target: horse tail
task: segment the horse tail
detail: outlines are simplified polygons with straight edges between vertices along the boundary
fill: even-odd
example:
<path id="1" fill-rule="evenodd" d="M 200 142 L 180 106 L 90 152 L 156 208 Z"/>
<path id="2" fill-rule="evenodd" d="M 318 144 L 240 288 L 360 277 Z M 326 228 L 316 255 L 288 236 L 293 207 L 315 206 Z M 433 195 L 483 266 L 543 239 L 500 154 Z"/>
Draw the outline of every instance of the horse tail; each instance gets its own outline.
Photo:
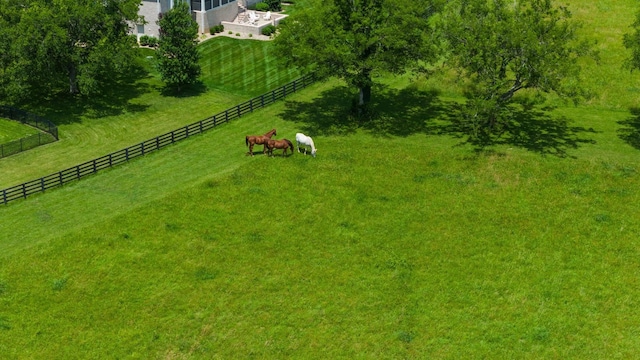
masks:
<path id="1" fill-rule="evenodd" d="M 250 145 L 249 144 L 249 139 L 248 141 L 249 137 L 250 136 L 246 136 L 245 139 L 246 146 Z"/>
<path id="2" fill-rule="evenodd" d="M 288 143 L 288 144 L 291 150 L 291 151 L 293 155 L 293 149 L 294 149 L 293 145 L 291 141 L 287 139 L 284 140 Z"/>

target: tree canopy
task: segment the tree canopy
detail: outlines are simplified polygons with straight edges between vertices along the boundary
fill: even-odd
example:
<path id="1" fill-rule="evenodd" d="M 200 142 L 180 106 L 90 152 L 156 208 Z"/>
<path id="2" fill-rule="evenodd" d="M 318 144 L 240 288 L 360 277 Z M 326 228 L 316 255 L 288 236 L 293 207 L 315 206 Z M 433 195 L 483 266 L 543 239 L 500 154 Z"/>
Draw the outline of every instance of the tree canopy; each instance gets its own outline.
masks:
<path id="1" fill-rule="evenodd" d="M 128 34 L 129 26 L 128 21 L 138 21 L 139 0 L 5 0 L 0 3 L 0 18 L 2 41 L 0 81 L 4 86 L 5 96 L 16 99 L 46 92 L 50 93 L 58 91 L 66 86 L 72 94 L 87 94 L 101 90 L 100 79 L 127 71 L 131 63 L 134 44 Z"/>
<path id="2" fill-rule="evenodd" d="M 159 44 L 156 54 L 160 74 L 167 87 L 180 91 L 185 86 L 196 83 L 201 72 L 199 62 L 199 54 L 197 49 L 198 27 L 197 23 L 192 19 L 189 6 L 186 2 L 177 2 L 174 8 L 165 13 L 158 23 L 160 27 L 160 37 Z"/>
<path id="3" fill-rule="evenodd" d="M 489 132 L 509 119 L 509 107 L 516 92 L 526 89 L 534 90 L 539 95 L 553 92 L 564 98 L 577 99 L 582 95 L 579 85 L 580 68 L 577 59 L 588 53 L 587 43 L 578 41 L 576 34 L 577 24 L 569 20 L 571 15 L 567 8 L 554 6 L 551 0 L 496 0 L 488 2 L 484 0 L 457 0 L 449 3 L 440 23 L 443 37 L 449 46 L 449 61 L 468 82 L 466 96 L 468 100 L 463 114 L 475 132 Z"/>
<path id="4" fill-rule="evenodd" d="M 400 74 L 413 67 L 417 67 L 420 62 L 433 60 L 436 56 L 431 36 L 432 30 L 429 19 L 436 9 L 435 2 L 430 0 L 422 1 L 420 7 L 406 0 L 331 0 L 309 4 L 306 10 L 295 14 L 281 23 L 278 35 L 275 40 L 276 48 L 289 65 L 315 71 L 321 77 L 335 76 L 344 79 L 349 85 L 357 88 L 359 92 L 358 105 L 366 105 L 371 100 L 371 91 L 376 73 L 382 71 Z"/>

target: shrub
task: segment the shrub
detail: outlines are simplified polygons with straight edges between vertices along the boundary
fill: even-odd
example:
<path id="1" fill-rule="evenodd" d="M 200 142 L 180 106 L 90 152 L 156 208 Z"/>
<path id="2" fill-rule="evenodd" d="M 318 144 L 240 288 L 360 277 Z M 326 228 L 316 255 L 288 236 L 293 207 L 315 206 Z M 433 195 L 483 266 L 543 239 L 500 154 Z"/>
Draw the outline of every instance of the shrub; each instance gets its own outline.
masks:
<path id="1" fill-rule="evenodd" d="M 275 33 L 276 29 L 276 27 L 272 25 L 267 25 L 269 26 L 264 27 L 261 31 L 263 35 L 270 36 Z"/>
<path id="2" fill-rule="evenodd" d="M 159 43 L 159 39 L 150 36 L 149 39 L 149 46 L 152 47 L 158 47 Z"/>
<path id="3" fill-rule="evenodd" d="M 127 36 L 127 41 L 132 47 L 136 47 L 140 44 L 138 44 L 138 40 L 137 35 L 133 34 L 131 34 Z"/>
<path id="4" fill-rule="evenodd" d="M 215 26 L 214 26 L 210 28 L 210 34 L 213 34 L 220 33 L 224 31 L 224 25 L 220 24 Z"/>
<path id="5" fill-rule="evenodd" d="M 148 46 L 149 42 L 149 40 L 150 36 L 147 35 L 143 35 L 139 37 L 139 42 L 141 46 Z"/>
<path id="6" fill-rule="evenodd" d="M 264 0 L 264 1 L 268 6 L 268 10 L 273 11 L 281 11 L 282 9 L 281 4 L 281 0 Z"/>
<path id="7" fill-rule="evenodd" d="M 146 35 L 142 35 L 139 41 L 141 46 L 157 47 L 158 45 L 158 39 L 154 37 Z"/>
<path id="8" fill-rule="evenodd" d="M 270 10 L 269 5 L 265 2 L 260 2 L 255 5 L 257 11 L 266 11 Z"/>

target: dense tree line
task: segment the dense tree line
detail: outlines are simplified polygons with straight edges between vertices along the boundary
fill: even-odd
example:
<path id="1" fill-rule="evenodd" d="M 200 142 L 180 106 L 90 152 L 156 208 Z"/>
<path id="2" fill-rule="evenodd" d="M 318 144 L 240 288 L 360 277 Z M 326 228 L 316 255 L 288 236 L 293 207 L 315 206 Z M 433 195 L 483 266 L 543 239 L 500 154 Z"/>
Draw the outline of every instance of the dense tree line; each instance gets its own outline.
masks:
<path id="1" fill-rule="evenodd" d="M 100 78 L 127 71 L 133 57 L 132 39 L 127 36 L 129 27 L 127 21 L 138 21 L 138 12 L 139 0 L 2 0 L 0 4 L 0 47 L 2 54 L 0 58 L 0 95 L 13 100 L 52 92 L 66 86 L 71 94 L 88 94 L 100 90 Z"/>
<path id="2" fill-rule="evenodd" d="M 133 69 L 137 57 L 135 36 L 129 34 L 130 24 L 145 22 L 138 14 L 140 0 L 1 0 L 0 5 L 0 101 L 13 102 L 30 97 L 37 98 L 66 90 L 71 94 L 91 95 L 103 91 L 110 80 L 126 74 Z M 163 34 L 158 51 L 159 70 L 167 86 L 179 89 L 184 86 L 193 83 L 199 74 L 198 60 L 196 47 L 197 25 L 191 18 L 187 3 L 181 2 L 164 16 L 160 24 Z"/>

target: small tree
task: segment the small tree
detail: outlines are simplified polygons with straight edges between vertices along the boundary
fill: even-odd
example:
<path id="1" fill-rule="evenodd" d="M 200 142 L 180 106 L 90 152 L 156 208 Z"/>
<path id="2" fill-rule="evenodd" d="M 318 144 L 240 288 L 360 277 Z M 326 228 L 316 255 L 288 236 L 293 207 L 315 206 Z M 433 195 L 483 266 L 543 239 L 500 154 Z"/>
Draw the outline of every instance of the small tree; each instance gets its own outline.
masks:
<path id="1" fill-rule="evenodd" d="M 623 41 L 626 48 L 632 51 L 631 56 L 627 61 L 627 66 L 632 69 L 640 69 L 640 11 L 636 13 L 636 18 L 632 26 L 633 32 L 624 35 Z"/>
<path id="2" fill-rule="evenodd" d="M 496 128 L 505 124 L 510 118 L 510 105 L 516 92 L 526 89 L 530 89 L 540 94 L 553 92 L 564 98 L 578 99 L 582 94 L 578 84 L 580 68 L 576 59 L 588 53 L 587 43 L 576 41 L 576 24 L 570 21 L 570 13 L 566 7 L 555 7 L 550 0 L 460 0 L 450 2 L 440 27 L 450 48 L 452 63 L 469 82 L 466 94 L 468 101 L 463 110 L 464 117 L 476 136 L 489 134 Z"/>
<path id="3" fill-rule="evenodd" d="M 180 91 L 186 86 L 196 83 L 201 72 L 199 62 L 199 54 L 197 50 L 198 26 L 191 16 L 188 3 L 180 1 L 157 22 L 160 27 L 160 37 L 156 57 L 158 61 L 158 68 L 162 79 L 165 83 L 167 87 Z"/>

